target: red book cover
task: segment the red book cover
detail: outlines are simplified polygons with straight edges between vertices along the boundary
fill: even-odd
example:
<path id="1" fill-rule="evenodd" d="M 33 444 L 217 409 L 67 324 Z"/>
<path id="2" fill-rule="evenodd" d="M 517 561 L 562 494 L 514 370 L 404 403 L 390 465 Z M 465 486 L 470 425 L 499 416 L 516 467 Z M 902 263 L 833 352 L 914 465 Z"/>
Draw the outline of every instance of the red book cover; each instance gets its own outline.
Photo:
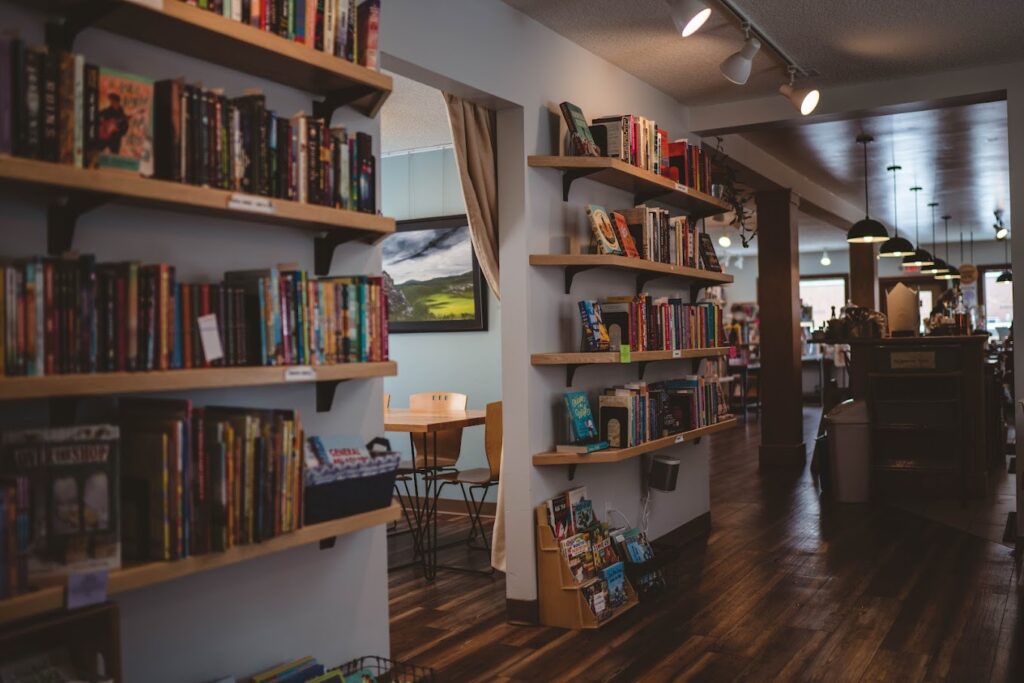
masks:
<path id="1" fill-rule="evenodd" d="M 56 319 L 59 314 L 54 305 L 54 262 L 47 261 L 44 265 L 44 288 L 45 342 L 45 374 L 54 374 L 57 370 L 55 353 L 58 347 Z"/>
<path id="2" fill-rule="evenodd" d="M 115 354 L 116 368 L 119 372 L 128 370 L 127 363 L 128 335 L 127 312 L 128 308 L 127 295 L 128 284 L 124 270 L 118 269 L 115 282 L 115 292 L 116 296 L 115 309 L 115 316 L 117 328 L 117 336 Z"/>

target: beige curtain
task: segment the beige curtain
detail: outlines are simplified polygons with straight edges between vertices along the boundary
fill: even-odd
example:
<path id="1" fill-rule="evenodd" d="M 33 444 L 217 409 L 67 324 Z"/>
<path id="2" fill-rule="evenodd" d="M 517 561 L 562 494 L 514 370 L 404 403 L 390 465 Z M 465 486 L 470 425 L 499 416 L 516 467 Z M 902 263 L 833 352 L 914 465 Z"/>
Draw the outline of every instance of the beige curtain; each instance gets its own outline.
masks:
<path id="1" fill-rule="evenodd" d="M 448 93 L 444 93 L 448 111 L 455 156 L 464 196 L 472 243 L 482 272 L 490 288 L 499 300 L 498 223 L 496 148 L 496 116 L 494 111 Z"/>
<path id="2" fill-rule="evenodd" d="M 504 573 L 506 572 L 506 553 L 504 511 L 504 491 L 503 478 L 499 478 L 495 518 L 493 527 L 491 551 L 491 564 L 495 569 Z M 502 449 L 501 457 L 502 461 L 501 468 L 504 472 L 504 449 Z"/>

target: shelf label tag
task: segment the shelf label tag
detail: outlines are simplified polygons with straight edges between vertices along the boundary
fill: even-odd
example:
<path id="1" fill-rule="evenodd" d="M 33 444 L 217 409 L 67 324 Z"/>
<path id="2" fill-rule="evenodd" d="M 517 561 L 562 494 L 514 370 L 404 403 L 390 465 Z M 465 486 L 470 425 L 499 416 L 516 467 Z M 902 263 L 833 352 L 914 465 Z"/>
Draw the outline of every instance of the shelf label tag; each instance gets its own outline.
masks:
<path id="1" fill-rule="evenodd" d="M 685 434 L 680 434 L 675 437 L 674 443 L 677 444 L 683 443 L 685 440 Z"/>
<path id="2" fill-rule="evenodd" d="M 672 358 L 677 359 L 675 358 L 680 358 L 682 357 L 681 352 L 681 350 L 673 350 L 672 353 Z"/>
<path id="3" fill-rule="evenodd" d="M 68 575 L 66 590 L 66 609 L 71 610 L 105 602 L 107 598 L 108 578 L 108 572 L 106 568 L 96 570 L 73 572 Z"/>
<path id="4" fill-rule="evenodd" d="M 675 189 L 678 191 L 683 192 L 687 192 L 688 188 L 684 185 L 680 183 L 675 183 Z"/>
<path id="5" fill-rule="evenodd" d="M 234 193 L 229 197 L 228 204 L 228 208 L 234 210 L 266 214 L 271 214 L 275 213 L 275 206 L 270 198 L 263 197 L 240 193 Z"/>
<path id="6" fill-rule="evenodd" d="M 296 366 L 287 368 L 284 370 L 284 381 L 289 382 L 299 382 L 314 381 L 317 379 L 316 370 L 310 366 Z"/>
<path id="7" fill-rule="evenodd" d="M 212 362 L 223 358 L 223 351 L 220 339 L 217 317 L 215 313 L 211 313 L 205 315 L 199 316 L 197 320 L 202 348 L 205 359 Z"/>
<path id="8" fill-rule="evenodd" d="M 620 363 L 631 363 L 631 349 L 628 344 L 624 344 L 619 346 Z"/>
<path id="9" fill-rule="evenodd" d="M 163 5 L 162 0 L 127 0 L 128 2 L 161 11 L 163 10 Z"/>

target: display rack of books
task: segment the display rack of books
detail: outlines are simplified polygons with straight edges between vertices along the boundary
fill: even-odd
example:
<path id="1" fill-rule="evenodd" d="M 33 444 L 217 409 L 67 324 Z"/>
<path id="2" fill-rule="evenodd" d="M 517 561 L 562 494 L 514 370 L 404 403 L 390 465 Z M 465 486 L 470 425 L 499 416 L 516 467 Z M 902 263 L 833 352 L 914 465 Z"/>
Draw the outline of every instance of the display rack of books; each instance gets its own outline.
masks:
<path id="1" fill-rule="evenodd" d="M 616 541 L 616 534 L 621 540 L 626 537 L 617 530 L 609 529 L 596 520 L 584 486 L 559 495 L 536 508 L 538 585 L 540 620 L 543 625 L 574 629 L 594 629 L 602 627 L 638 604 L 637 594 L 626 576 L 624 558 L 628 558 L 629 547 Z"/>

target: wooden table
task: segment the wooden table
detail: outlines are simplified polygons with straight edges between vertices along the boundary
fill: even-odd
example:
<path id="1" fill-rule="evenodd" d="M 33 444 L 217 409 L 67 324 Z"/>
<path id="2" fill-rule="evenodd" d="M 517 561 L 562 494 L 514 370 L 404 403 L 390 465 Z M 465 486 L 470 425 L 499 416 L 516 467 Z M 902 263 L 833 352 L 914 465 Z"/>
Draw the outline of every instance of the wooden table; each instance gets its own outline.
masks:
<path id="1" fill-rule="evenodd" d="M 422 563 L 424 577 L 433 581 L 437 572 L 437 504 L 438 482 L 434 477 L 423 477 L 424 495 L 420 498 L 416 474 L 425 475 L 431 469 L 424 459 L 424 468 L 418 469 L 413 437 L 417 434 L 432 434 L 433 444 L 432 451 L 434 459 L 433 468 L 437 468 L 437 433 L 449 430 L 485 424 L 485 410 L 454 411 L 439 413 L 387 408 L 384 415 L 385 431 L 394 432 L 408 432 L 410 436 L 410 457 L 416 495 L 412 502 L 413 510 L 412 518 L 414 547 Z"/>

